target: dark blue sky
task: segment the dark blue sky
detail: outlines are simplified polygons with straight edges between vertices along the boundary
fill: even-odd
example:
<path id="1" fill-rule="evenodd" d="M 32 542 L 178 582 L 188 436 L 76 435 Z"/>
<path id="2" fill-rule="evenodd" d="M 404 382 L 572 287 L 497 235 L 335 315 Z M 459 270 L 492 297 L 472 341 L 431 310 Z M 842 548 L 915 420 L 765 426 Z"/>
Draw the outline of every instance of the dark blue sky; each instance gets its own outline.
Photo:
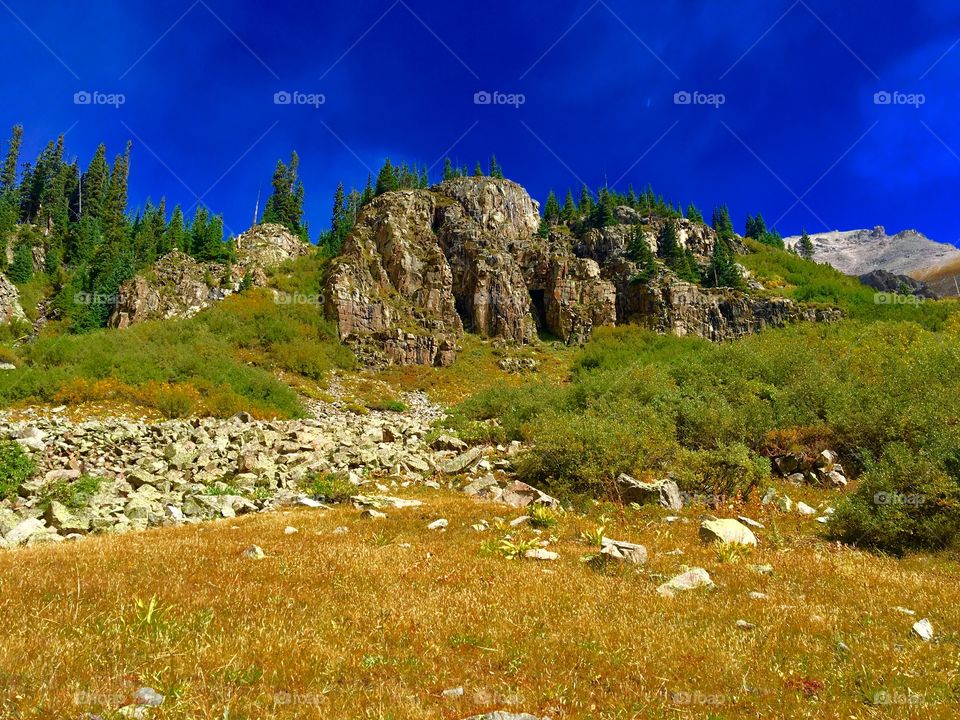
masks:
<path id="1" fill-rule="evenodd" d="M 745 214 L 759 211 L 784 234 L 885 225 L 889 232 L 913 227 L 941 241 L 960 242 L 957 191 L 960 174 L 960 2 L 941 0 L 839 2 L 835 0 L 641 1 L 620 0 L 443 2 L 435 0 L 357 0 L 353 2 L 181 0 L 160 3 L 96 0 L 80 3 L 1 0 L 0 123 L 25 125 L 25 153 L 32 157 L 48 139 L 68 130 L 67 149 L 86 163 L 101 140 L 116 154 L 132 139 L 131 204 L 162 196 L 189 207 L 200 198 L 237 232 L 249 225 L 259 186 L 267 193 L 275 160 L 299 150 L 312 235 L 329 223 L 331 197 L 338 178 L 360 187 L 385 156 L 433 164 L 437 179 L 446 153 L 468 165 L 495 152 L 509 177 L 523 184 L 542 202 L 550 188 L 651 183 L 668 197 L 708 209 L 727 201 L 741 231 Z M 274 94 L 282 91 L 324 95 L 322 106 L 274 104 Z M 75 92 L 124 95 L 123 106 L 75 104 Z M 524 95 L 523 106 L 474 103 L 480 91 Z M 703 93 L 688 104 L 675 103 L 675 93 Z"/>

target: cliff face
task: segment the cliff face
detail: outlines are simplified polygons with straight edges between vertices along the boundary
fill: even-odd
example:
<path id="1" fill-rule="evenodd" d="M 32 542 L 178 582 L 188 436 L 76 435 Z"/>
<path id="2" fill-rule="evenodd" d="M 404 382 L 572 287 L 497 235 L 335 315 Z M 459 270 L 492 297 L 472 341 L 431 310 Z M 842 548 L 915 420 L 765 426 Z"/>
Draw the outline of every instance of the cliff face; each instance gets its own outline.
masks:
<path id="1" fill-rule="evenodd" d="M 108 320 L 110 327 L 122 328 L 148 320 L 187 318 L 236 292 L 248 272 L 254 285 L 261 287 L 267 280 L 265 270 L 308 253 L 312 248 L 282 226 L 274 224 L 262 224 L 254 227 L 237 237 L 237 262 L 231 266 L 215 263 L 203 263 L 179 251 L 174 251 L 161 258 L 148 270 L 127 281 L 121 286 L 116 303 Z"/>
<path id="2" fill-rule="evenodd" d="M 532 342 L 543 331 L 569 343 L 584 343 L 596 327 L 626 322 L 642 323 L 659 331 L 724 340 L 798 320 L 830 320 L 835 313 L 807 311 L 784 299 L 765 298 L 725 289 L 706 289 L 680 281 L 663 268 L 655 280 L 643 285 L 632 281 L 638 270 L 627 254 L 635 225 L 640 227 L 655 254 L 663 218 L 643 217 L 628 207 L 617 208 L 617 224 L 587 231 L 575 237 L 563 226 L 541 236 L 539 208 L 522 187 L 508 180 L 488 178 L 456 178 L 428 190 L 407 190 L 383 194 L 364 208 L 327 280 L 327 311 L 339 327 L 341 338 L 370 363 L 448 365 L 456 355 L 457 342 L 465 330 L 520 343 Z M 712 228 L 681 219 L 677 222 L 678 240 L 705 267 L 717 240 Z"/>

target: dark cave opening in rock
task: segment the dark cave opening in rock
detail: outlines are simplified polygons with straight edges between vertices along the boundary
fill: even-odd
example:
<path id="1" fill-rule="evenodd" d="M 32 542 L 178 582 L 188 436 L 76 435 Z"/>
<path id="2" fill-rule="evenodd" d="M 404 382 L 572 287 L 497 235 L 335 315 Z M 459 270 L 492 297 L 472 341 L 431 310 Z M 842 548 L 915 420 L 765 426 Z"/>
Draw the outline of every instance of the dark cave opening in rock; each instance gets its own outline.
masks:
<path id="1" fill-rule="evenodd" d="M 531 311 L 534 317 L 538 331 L 542 332 L 548 330 L 545 298 L 543 289 L 530 289 L 529 292 L 531 300 Z"/>

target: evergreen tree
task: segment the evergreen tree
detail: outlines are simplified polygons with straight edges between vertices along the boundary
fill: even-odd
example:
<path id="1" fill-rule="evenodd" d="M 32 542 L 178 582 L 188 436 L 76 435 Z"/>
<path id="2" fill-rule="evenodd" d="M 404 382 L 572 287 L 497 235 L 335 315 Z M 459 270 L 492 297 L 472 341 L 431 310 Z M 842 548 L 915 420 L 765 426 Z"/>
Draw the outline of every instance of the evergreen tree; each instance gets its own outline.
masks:
<path id="1" fill-rule="evenodd" d="M 387 157 L 377 176 L 375 188 L 375 195 L 379 196 L 387 192 L 390 192 L 398 189 L 399 183 L 390 159 Z"/>
<path id="2" fill-rule="evenodd" d="M 171 250 L 178 250 L 185 253 L 189 253 L 190 249 L 190 238 L 185 225 L 185 218 L 181 207 L 178 203 L 174 208 L 168 225 L 165 232 L 164 245 Z"/>
<path id="3" fill-rule="evenodd" d="M 543 217 L 548 224 L 555 225 L 560 221 L 561 211 L 559 204 L 553 190 L 551 190 L 548 195 L 547 199 L 544 206 Z"/>
<path id="4" fill-rule="evenodd" d="M 591 225 L 596 228 L 603 228 L 608 226 L 614 224 L 613 205 L 613 200 L 607 188 L 603 188 L 599 191 L 596 205 L 591 215 Z"/>
<path id="5" fill-rule="evenodd" d="M 727 238 L 718 238 L 713 249 L 710 265 L 706 274 L 706 280 L 715 287 L 743 288 L 743 279 L 740 269 L 735 260 L 734 254 Z"/>
<path id="6" fill-rule="evenodd" d="M 367 181 L 361 197 L 361 205 L 367 205 L 375 196 L 374 189 L 372 183 L 372 175 L 368 173 Z"/>
<path id="7" fill-rule="evenodd" d="M 8 150 L 0 178 L 0 194 L 6 196 L 15 192 L 17 188 L 17 172 L 20 152 L 22 144 L 23 128 L 21 125 L 15 125 L 12 130 L 12 135 L 9 143 Z"/>
<path id="8" fill-rule="evenodd" d="M 445 181 L 455 178 L 455 172 L 452 165 L 451 161 L 449 157 L 446 157 L 444 163 L 444 167 L 442 179 Z"/>
<path id="9" fill-rule="evenodd" d="M 561 219 L 566 223 L 571 223 L 575 221 L 577 214 L 577 209 L 571 189 L 568 189 L 563 207 L 561 210 Z"/>
<path id="10" fill-rule="evenodd" d="M 482 177 L 483 175 L 481 165 L 479 161 L 477 161 L 474 171 L 474 176 L 477 177 Z"/>
<path id="11" fill-rule="evenodd" d="M 628 250 L 629 257 L 637 266 L 637 271 L 632 279 L 637 282 L 647 283 L 656 275 L 656 264 L 655 257 L 640 225 L 634 225 Z"/>
<path id="12" fill-rule="evenodd" d="M 109 167 L 106 158 L 106 145 L 100 144 L 97 149 L 87 171 L 83 176 L 82 181 L 81 201 L 83 215 L 96 219 L 100 217 L 110 181 Z"/>
<path id="13" fill-rule="evenodd" d="M 289 167 L 281 160 L 277 162 L 272 181 L 272 194 L 265 207 L 263 218 L 263 223 L 277 223 L 285 226 L 292 232 L 301 237 L 305 237 L 307 228 L 302 224 L 304 192 L 302 184 L 298 178 L 299 158 L 295 150 L 291 156 L 291 161 Z"/>
<path id="14" fill-rule="evenodd" d="M 6 273 L 11 282 L 18 284 L 28 283 L 33 276 L 34 269 L 33 262 L 32 246 L 27 242 L 21 241 L 16 246 L 14 252 L 13 261 Z"/>
<path id="15" fill-rule="evenodd" d="M 489 175 L 493 178 L 503 179 L 504 177 L 502 169 L 498 163 L 495 155 L 492 155 L 490 162 L 490 170 Z"/>
<path id="16" fill-rule="evenodd" d="M 335 193 L 332 213 L 331 228 L 331 239 L 330 243 L 338 253 L 350 228 L 347 213 L 346 196 L 345 198 L 343 183 L 340 182 Z"/>
<path id="17" fill-rule="evenodd" d="M 591 217 L 594 209 L 594 198 L 588 187 L 584 185 L 581 191 L 578 207 L 580 214 L 587 218 Z"/>
<path id="18" fill-rule="evenodd" d="M 695 204 L 691 203 L 687 206 L 686 215 L 687 219 L 693 222 L 700 223 L 704 223 L 704 219 L 700 211 Z"/>
<path id="19" fill-rule="evenodd" d="M 798 254 L 806 260 L 813 260 L 815 253 L 815 249 L 812 241 L 805 229 L 804 229 L 796 247 Z"/>
<path id="20" fill-rule="evenodd" d="M 425 167 L 422 171 L 420 179 L 420 183 L 419 187 L 422 189 L 428 189 L 430 185 L 429 176 L 429 169 Z"/>
<path id="21" fill-rule="evenodd" d="M 723 205 L 714 209 L 712 219 L 712 226 L 718 236 L 727 239 L 732 239 L 734 236 L 733 226 L 727 206 Z"/>

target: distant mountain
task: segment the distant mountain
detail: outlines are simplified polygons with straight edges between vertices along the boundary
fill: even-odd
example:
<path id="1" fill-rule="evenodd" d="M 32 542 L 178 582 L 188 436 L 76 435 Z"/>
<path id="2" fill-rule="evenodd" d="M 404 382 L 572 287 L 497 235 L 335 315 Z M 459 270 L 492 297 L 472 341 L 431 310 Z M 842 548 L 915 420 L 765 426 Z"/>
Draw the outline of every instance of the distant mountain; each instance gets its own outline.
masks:
<path id="1" fill-rule="evenodd" d="M 870 230 L 836 231 L 809 235 L 815 247 L 815 259 L 819 262 L 826 262 L 848 275 L 859 276 L 878 269 L 901 275 L 908 275 L 922 279 L 920 274 L 928 274 L 936 269 L 956 264 L 960 267 L 960 249 L 950 244 L 933 241 L 915 230 L 905 230 L 893 235 L 887 235 L 884 226 L 878 226 Z M 784 239 L 788 247 L 793 247 L 799 239 L 798 235 Z M 955 289 L 949 294 L 957 294 Z"/>

